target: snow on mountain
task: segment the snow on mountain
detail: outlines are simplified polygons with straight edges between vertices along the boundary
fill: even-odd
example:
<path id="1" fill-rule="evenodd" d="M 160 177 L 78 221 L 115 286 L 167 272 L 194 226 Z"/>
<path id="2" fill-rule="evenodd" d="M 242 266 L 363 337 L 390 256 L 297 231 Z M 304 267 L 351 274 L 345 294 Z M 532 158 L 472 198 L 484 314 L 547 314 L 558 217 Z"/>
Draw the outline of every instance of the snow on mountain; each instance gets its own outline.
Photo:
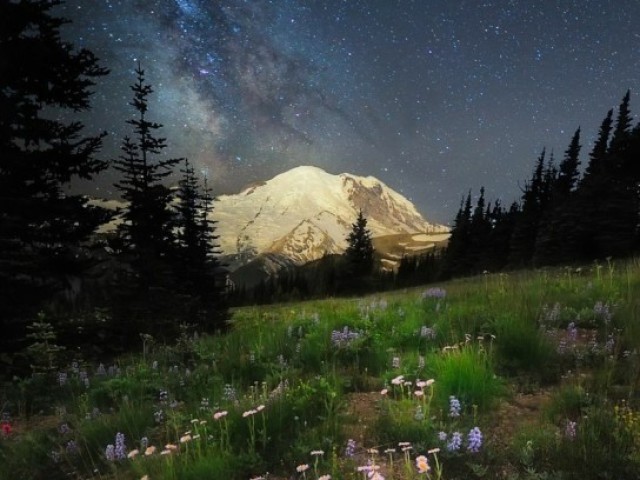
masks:
<path id="1" fill-rule="evenodd" d="M 217 233 L 223 254 L 235 258 L 241 264 L 262 253 L 286 256 L 296 264 L 301 264 L 320 258 L 327 253 L 342 253 L 346 247 L 346 238 L 361 208 L 373 237 L 403 233 L 447 233 L 447 227 L 427 222 L 410 201 L 374 177 L 362 177 L 346 173 L 334 175 L 314 166 L 302 166 L 294 168 L 267 181 L 253 184 L 238 194 L 220 196 L 215 205 L 213 217 L 217 222 Z"/>

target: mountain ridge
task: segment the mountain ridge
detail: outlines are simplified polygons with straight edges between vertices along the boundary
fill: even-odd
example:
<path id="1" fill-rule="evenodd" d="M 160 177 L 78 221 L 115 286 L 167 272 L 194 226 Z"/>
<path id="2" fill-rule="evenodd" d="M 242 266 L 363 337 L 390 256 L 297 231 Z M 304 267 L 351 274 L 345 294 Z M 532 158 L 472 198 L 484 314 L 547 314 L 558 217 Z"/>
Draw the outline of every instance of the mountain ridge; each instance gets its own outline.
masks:
<path id="1" fill-rule="evenodd" d="M 233 270 L 261 254 L 286 257 L 296 266 L 318 259 L 325 255 L 342 253 L 346 247 L 346 237 L 360 209 L 368 220 L 368 227 L 374 237 L 389 235 L 423 233 L 444 234 L 449 231 L 448 227 L 426 221 L 410 201 L 373 176 L 363 177 L 348 173 L 333 175 L 316 166 L 299 166 L 277 175 L 269 180 L 252 183 L 237 194 L 219 196 L 211 218 L 217 221 L 221 249 Z"/>

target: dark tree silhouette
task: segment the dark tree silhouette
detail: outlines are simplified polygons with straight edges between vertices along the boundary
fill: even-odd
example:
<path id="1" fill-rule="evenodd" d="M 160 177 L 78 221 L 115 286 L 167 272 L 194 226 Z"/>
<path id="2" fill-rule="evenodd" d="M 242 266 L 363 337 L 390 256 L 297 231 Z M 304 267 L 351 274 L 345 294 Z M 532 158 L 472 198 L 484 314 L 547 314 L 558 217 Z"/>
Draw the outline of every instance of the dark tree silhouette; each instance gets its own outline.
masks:
<path id="1" fill-rule="evenodd" d="M 215 233 L 215 222 L 210 219 L 213 208 L 213 200 L 205 177 L 204 188 L 200 188 L 192 165 L 185 159 L 178 191 L 177 215 L 177 266 L 178 277 L 177 287 L 188 301 L 184 305 L 185 315 L 188 320 L 204 330 L 209 331 L 226 329 L 227 314 L 225 292 L 225 270 L 218 260 L 219 248 L 216 242 L 218 237 Z"/>
<path id="2" fill-rule="evenodd" d="M 370 232 L 367 228 L 367 220 L 360 209 L 356 222 L 352 224 L 352 229 L 347 238 L 348 245 L 345 254 L 348 264 L 348 269 L 350 273 L 356 276 L 364 276 L 372 273 L 374 258 L 374 250 Z"/>
<path id="3" fill-rule="evenodd" d="M 15 342 L 23 337 L 25 324 L 34 320 L 37 312 L 45 307 L 55 295 L 68 287 L 67 280 L 82 273 L 89 262 L 81 246 L 107 217 L 104 210 L 89 205 L 85 197 L 68 193 L 70 180 L 80 179 L 89 180 L 108 166 L 96 158 L 104 134 L 84 136 L 82 122 L 66 119 L 69 114 L 89 109 L 91 92 L 95 80 L 109 72 L 99 66 L 97 58 L 87 49 L 75 50 L 73 45 L 60 39 L 60 28 L 68 21 L 52 16 L 50 10 L 62 2 L 54 0 L 42 1 L 0 2 L 0 16 L 2 23 L 0 30 L 0 295 L 2 331 L 0 350 L 8 353 L 19 347 Z"/>
<path id="4" fill-rule="evenodd" d="M 162 158 L 161 154 L 166 147 L 166 139 L 156 135 L 162 125 L 148 120 L 149 97 L 154 91 L 145 81 L 144 71 L 139 64 L 136 70 L 136 81 L 131 87 L 133 98 L 131 104 L 137 117 L 126 121 L 133 129 L 133 137 L 125 137 L 122 144 L 122 153 L 114 162 L 114 168 L 123 174 L 121 180 L 115 184 L 127 204 L 122 213 L 123 222 L 119 225 L 117 241 L 113 243 L 124 262 L 132 267 L 128 274 L 123 270 L 119 279 L 120 291 L 128 300 L 119 302 L 119 306 L 126 309 L 115 315 L 121 319 L 121 337 L 124 342 L 132 337 L 131 332 L 140 333 L 161 332 L 163 323 L 167 326 L 175 324 L 170 317 L 175 314 L 177 306 L 173 300 L 174 284 L 172 264 L 175 256 L 174 215 L 170 205 L 172 194 L 169 188 L 161 182 L 173 172 L 173 167 L 183 159 L 176 158 L 170 159 Z M 163 334 L 172 335 L 169 327 Z"/>

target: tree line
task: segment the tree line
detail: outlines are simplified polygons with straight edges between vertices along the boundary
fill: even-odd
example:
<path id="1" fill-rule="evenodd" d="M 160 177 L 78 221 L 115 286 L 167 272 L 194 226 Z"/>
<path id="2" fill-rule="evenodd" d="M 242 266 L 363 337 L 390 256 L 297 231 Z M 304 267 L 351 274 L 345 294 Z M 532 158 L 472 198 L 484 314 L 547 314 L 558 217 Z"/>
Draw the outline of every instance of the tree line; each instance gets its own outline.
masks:
<path id="1" fill-rule="evenodd" d="M 187 158 L 165 158 L 166 139 L 160 136 L 162 125 L 150 119 L 149 102 L 153 90 L 141 66 L 137 66 L 129 104 L 134 115 L 126 121 L 130 132 L 122 141 L 119 157 L 108 160 L 98 158 L 106 133 L 86 134 L 84 124 L 76 118 L 78 113 L 89 110 L 92 91 L 99 79 L 109 73 L 89 49 L 77 49 L 60 37 L 60 28 L 68 21 L 53 15 L 51 10 L 62 2 L 55 0 L 0 2 L 3 27 L 0 36 L 0 302 L 1 307 L 0 364 L 9 369 L 22 369 L 30 360 L 23 354 L 30 343 L 45 347 L 56 342 L 87 355 L 113 354 L 142 344 L 140 337 L 162 339 L 175 338 L 181 322 L 196 326 L 201 331 L 225 330 L 227 315 L 223 292 L 223 272 L 217 256 L 215 225 L 210 219 L 214 201 L 206 180 L 199 179 Z M 120 174 L 115 186 L 127 203 L 119 212 L 108 211 L 69 188 L 75 180 L 91 181 L 111 167 Z M 105 237 L 96 236 L 97 228 L 114 219 L 114 213 L 119 216 L 116 233 Z M 179 185 L 174 191 L 165 185 L 166 176 L 179 174 Z"/>
<path id="2" fill-rule="evenodd" d="M 589 161 L 582 175 L 580 169 L 581 129 L 576 130 L 559 163 L 543 149 L 535 164 L 531 178 L 524 185 L 520 200 L 505 208 L 498 200 L 487 204 L 483 187 L 474 205 L 470 192 L 462 202 L 455 218 L 447 250 L 443 258 L 442 273 L 446 276 L 456 276 L 491 271 L 548 265 L 580 263 L 601 260 L 611 257 L 624 257 L 637 253 L 640 243 L 640 123 L 633 127 L 630 109 L 630 91 L 626 92 L 619 106 L 615 120 L 613 109 L 608 111 L 600 126 L 598 135 L 589 154 Z"/>

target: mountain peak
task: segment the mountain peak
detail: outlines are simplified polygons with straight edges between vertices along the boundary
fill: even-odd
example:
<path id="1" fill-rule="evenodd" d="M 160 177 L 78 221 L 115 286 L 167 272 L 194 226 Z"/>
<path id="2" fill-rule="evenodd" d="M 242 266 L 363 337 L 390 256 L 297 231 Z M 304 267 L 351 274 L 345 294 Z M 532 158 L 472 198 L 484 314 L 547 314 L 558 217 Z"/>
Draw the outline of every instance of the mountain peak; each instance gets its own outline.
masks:
<path id="1" fill-rule="evenodd" d="M 293 168 L 266 181 L 254 183 L 239 194 L 220 196 L 213 213 L 214 218 L 217 222 L 223 254 L 246 259 L 261 253 L 280 254 L 290 257 L 295 252 L 293 262 L 301 264 L 321 257 L 327 253 L 338 253 L 346 248 L 346 237 L 359 210 L 363 211 L 373 236 L 420 233 L 440 233 L 448 231 L 446 227 L 427 222 L 410 201 L 374 177 L 362 177 L 347 173 L 333 175 L 316 166 L 305 165 Z"/>

